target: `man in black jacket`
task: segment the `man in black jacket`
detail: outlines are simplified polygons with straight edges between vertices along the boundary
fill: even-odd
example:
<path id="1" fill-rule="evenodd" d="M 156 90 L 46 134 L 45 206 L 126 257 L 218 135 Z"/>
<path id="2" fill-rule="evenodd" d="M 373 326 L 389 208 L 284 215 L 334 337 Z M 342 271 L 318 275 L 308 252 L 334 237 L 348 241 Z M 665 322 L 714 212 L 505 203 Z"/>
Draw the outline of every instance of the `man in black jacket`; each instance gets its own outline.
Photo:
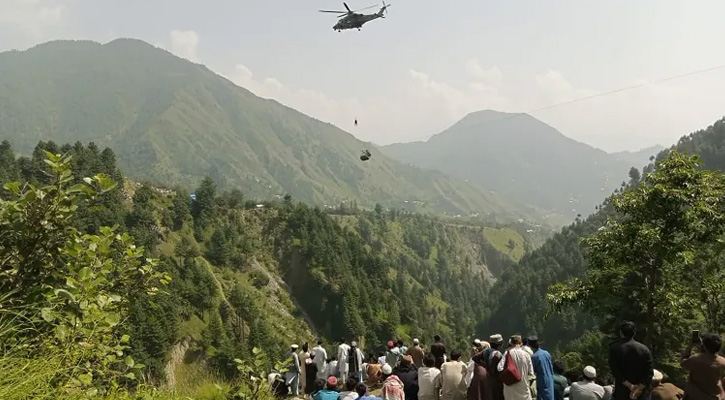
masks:
<path id="1" fill-rule="evenodd" d="M 621 339 L 611 346 L 609 352 L 609 366 L 615 381 L 613 400 L 627 400 L 648 399 L 650 388 L 654 371 L 652 354 L 646 346 L 634 339 L 636 331 L 634 322 L 624 322 L 618 327 Z"/>
<path id="2" fill-rule="evenodd" d="M 445 359 L 446 350 L 445 345 L 441 341 L 441 337 L 438 335 L 434 335 L 434 342 L 431 346 L 430 352 L 434 355 L 436 361 L 435 364 L 436 368 L 440 369 Z"/>

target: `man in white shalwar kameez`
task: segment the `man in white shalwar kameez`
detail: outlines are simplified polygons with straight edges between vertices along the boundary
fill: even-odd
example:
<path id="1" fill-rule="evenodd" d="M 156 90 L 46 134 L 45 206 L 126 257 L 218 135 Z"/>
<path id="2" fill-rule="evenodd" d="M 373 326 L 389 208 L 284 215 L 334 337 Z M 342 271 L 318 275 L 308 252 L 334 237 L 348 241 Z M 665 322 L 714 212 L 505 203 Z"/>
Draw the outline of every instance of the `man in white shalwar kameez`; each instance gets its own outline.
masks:
<path id="1" fill-rule="evenodd" d="M 496 369 L 500 372 L 504 370 L 507 357 L 509 353 L 520 374 L 522 380 L 512 385 L 504 385 L 504 400 L 532 400 L 529 384 L 530 379 L 534 374 L 533 366 L 531 356 L 523 347 L 522 337 L 518 335 L 513 335 L 509 341 L 510 347 L 504 354 Z"/>
<path id="2" fill-rule="evenodd" d="M 342 338 L 338 347 L 338 368 L 341 382 L 346 382 L 348 377 L 349 371 L 349 364 L 348 360 L 350 348 L 350 346 L 345 343 L 345 339 Z"/>
<path id="3" fill-rule="evenodd" d="M 327 375 L 327 354 L 325 348 L 322 346 L 323 342 L 320 338 L 317 343 L 317 346 L 313 348 L 312 352 L 315 356 L 314 361 L 317 367 L 317 371 L 316 378 L 319 379 L 326 380 L 328 376 Z"/>

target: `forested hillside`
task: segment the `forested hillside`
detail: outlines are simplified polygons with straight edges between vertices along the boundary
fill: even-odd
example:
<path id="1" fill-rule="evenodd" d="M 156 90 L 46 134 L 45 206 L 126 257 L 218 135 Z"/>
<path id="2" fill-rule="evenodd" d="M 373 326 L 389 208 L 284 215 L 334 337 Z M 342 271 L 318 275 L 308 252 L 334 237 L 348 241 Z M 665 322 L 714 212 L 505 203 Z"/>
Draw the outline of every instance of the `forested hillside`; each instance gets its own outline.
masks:
<path id="1" fill-rule="evenodd" d="M 560 312 L 553 313 L 545 297 L 554 284 L 584 277 L 592 266 L 592 256 L 582 242 L 585 237 L 602 237 L 609 229 L 608 218 L 623 224 L 634 218 L 645 218 L 638 214 L 631 218 L 628 213 L 645 196 L 655 196 L 654 190 L 664 190 L 669 184 L 684 194 L 686 190 L 697 191 L 687 197 L 694 199 L 707 194 L 705 185 L 715 185 L 715 178 L 697 177 L 692 173 L 684 172 L 675 178 L 684 187 L 677 187 L 669 180 L 656 187 L 645 178 L 658 170 L 653 163 L 642 171 L 631 169 L 629 183 L 607 199 L 595 214 L 583 220 L 578 220 L 555 235 L 538 249 L 524 256 L 518 264 L 507 270 L 493 288 L 488 301 L 491 313 L 484 323 L 484 327 L 495 326 L 506 332 L 536 332 L 551 349 L 561 345 L 570 346 L 572 340 L 581 336 L 586 330 L 600 327 L 609 335 L 614 321 L 605 318 L 593 319 L 594 312 L 581 313 L 581 307 L 561 307 Z M 671 150 L 701 155 L 701 168 L 725 171 L 725 118 L 707 128 L 684 137 L 674 146 L 657 155 L 657 161 L 664 161 Z M 667 211 L 669 218 L 683 218 L 667 222 L 674 229 L 683 229 L 686 235 L 695 235 L 697 229 L 684 223 L 685 217 L 665 209 L 681 199 L 672 194 L 653 200 L 649 208 L 652 214 L 642 225 L 657 227 L 660 209 Z M 688 328 L 674 322 L 667 328 L 669 335 L 674 328 L 683 331 L 700 327 L 716 330 L 725 328 L 711 321 L 719 320 L 722 325 L 725 320 L 714 315 L 705 320 L 691 320 Z M 692 238 L 694 248 L 688 250 L 688 257 L 705 257 L 706 263 L 717 262 L 718 258 L 709 246 L 697 244 Z M 609 311 L 614 318 L 635 318 L 639 299 L 633 299 L 618 312 Z M 691 315 L 686 309 L 689 305 L 695 309 L 713 300 L 702 300 L 701 294 L 691 293 L 684 296 L 685 309 L 675 312 Z M 564 292 L 553 297 L 563 304 L 568 296 L 577 304 L 593 307 L 591 302 L 578 302 L 576 291 Z M 574 346 L 600 346 L 597 335 L 588 335 Z M 677 205 L 679 212 L 693 212 L 687 217 L 692 219 L 703 205 Z M 711 216 L 700 221 L 703 226 L 719 227 L 717 212 L 713 210 Z M 610 276 L 602 281 L 611 282 L 607 293 L 617 293 L 617 279 Z M 689 166 L 684 164 L 661 166 L 673 174 L 680 173 L 677 169 Z M 601 296 L 603 300 L 618 304 L 612 297 L 627 298 L 627 294 Z M 596 248 L 594 260 L 607 256 L 602 248 Z M 668 239 L 666 233 L 661 233 L 660 242 Z M 629 237 L 647 237 L 641 233 Z M 606 347 L 598 347 L 598 351 L 605 352 Z M 637 264 L 634 269 L 639 270 L 642 264 Z M 700 274 L 694 273 L 687 276 L 696 277 Z M 596 243 L 590 239 L 590 248 Z M 659 250 L 660 246 L 648 245 Z M 636 257 L 633 250 L 629 257 Z M 652 290 L 644 290 L 640 293 L 646 293 Z M 650 330 L 649 341 L 653 337 Z M 669 347 L 666 351 L 676 350 Z"/>
<path id="2" fill-rule="evenodd" d="M 233 358 L 250 359 L 253 347 L 262 348 L 271 359 L 279 361 L 290 342 L 314 341 L 318 336 L 330 339 L 343 336 L 357 339 L 367 351 L 376 350 L 391 338 L 431 340 L 434 334 L 441 334 L 450 345 L 465 348 L 477 322 L 484 317 L 482 305 L 492 282 L 522 256 L 527 245 L 524 232 L 504 226 L 457 225 L 425 216 L 376 206 L 375 211 L 361 211 L 353 205 L 326 211 L 293 201 L 289 196 L 278 202 L 260 202 L 248 197 L 240 190 L 220 192 L 211 178 L 204 179 L 195 191 L 195 201 L 183 187 L 167 189 L 125 180 L 116 165 L 114 152 L 107 148 L 101 151 L 94 143 L 57 146 L 52 142 L 40 142 L 30 157 L 17 157 L 8 142 L 0 144 L 0 184 L 17 181 L 21 185 L 9 185 L 2 198 L 13 199 L 31 183 L 35 189 L 58 183 L 45 152 L 71 155 L 68 185 L 84 185 L 84 178 L 103 172 L 106 186 L 117 185 L 92 200 L 67 209 L 72 224 L 82 232 L 105 235 L 104 226 L 118 225 L 121 231 L 128 231 L 145 256 L 159 259 L 155 269 L 171 279 L 155 296 L 140 291 L 129 294 L 127 317 L 115 333 L 130 335 L 128 355 L 144 366 L 145 379 L 190 385 L 205 370 L 217 371 L 231 378 L 238 372 Z M 94 379 L 88 385 L 103 385 Z M 3 244 L 0 252 L 10 248 Z"/>
<path id="3" fill-rule="evenodd" d="M 485 110 L 469 114 L 449 128 L 424 142 L 404 143 L 381 147 L 382 152 L 398 160 L 426 168 L 434 169 L 476 184 L 483 188 L 490 189 L 507 197 L 518 199 L 549 213 L 562 215 L 567 224 L 579 214 L 586 216 L 594 212 L 594 206 L 621 184 L 631 166 L 641 167 L 646 164 L 649 154 L 633 164 L 627 157 L 616 156 L 569 138 L 550 126 L 527 114 L 514 114 Z"/>
<path id="4" fill-rule="evenodd" d="M 609 153 L 616 158 L 623 161 L 627 164 L 639 168 L 649 164 L 651 157 L 656 155 L 663 151 L 666 147 L 659 145 L 655 145 L 636 151 L 624 151 Z"/>
<path id="5" fill-rule="evenodd" d="M 271 100 L 263 99 L 217 75 L 202 65 L 195 64 L 139 40 L 120 39 L 104 44 L 87 41 L 59 41 L 42 44 L 28 50 L 4 52 L 0 56 L 0 138 L 9 140 L 20 154 L 29 154 L 38 141 L 52 140 L 57 143 L 90 142 L 113 148 L 125 174 L 134 180 L 148 180 L 161 185 L 183 184 L 195 188 L 205 176 L 211 176 L 222 191 L 242 187 L 251 197 L 266 198 L 291 194 L 301 201 L 317 205 L 338 205 L 344 201 L 354 201 L 370 209 L 378 202 L 385 207 L 421 211 L 433 211 L 465 215 L 476 214 L 494 219 L 534 218 L 539 214 L 531 208 L 520 205 L 516 199 L 506 199 L 460 180 L 392 160 L 371 147 L 372 160 L 366 163 L 359 160 L 360 152 L 369 146 L 343 130 L 305 115 Z"/>

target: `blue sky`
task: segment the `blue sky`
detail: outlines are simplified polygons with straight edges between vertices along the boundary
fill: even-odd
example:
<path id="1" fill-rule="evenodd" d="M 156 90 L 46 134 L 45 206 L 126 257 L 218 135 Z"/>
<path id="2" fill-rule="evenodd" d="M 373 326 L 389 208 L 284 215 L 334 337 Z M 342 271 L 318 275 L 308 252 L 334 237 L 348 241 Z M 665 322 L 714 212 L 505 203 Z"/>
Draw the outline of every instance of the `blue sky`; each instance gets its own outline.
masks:
<path id="1" fill-rule="evenodd" d="M 394 0 L 387 19 L 372 21 L 360 31 L 334 32 L 335 15 L 317 13 L 317 9 L 341 9 L 342 3 L 336 0 L 204 0 L 1 0 L 0 5 L 0 50 L 23 49 L 44 41 L 63 38 L 89 39 L 106 42 L 118 37 L 139 38 L 205 65 L 263 97 L 273 98 L 310 115 L 336 124 L 364 140 L 382 143 L 421 140 L 446 128 L 469 112 L 489 108 L 505 111 L 526 112 L 553 104 L 713 66 L 725 64 L 723 49 L 725 2 L 721 0 L 613 0 L 603 1 L 561 0 L 459 1 Z M 532 114 L 573 138 L 609 151 L 640 148 L 657 143 L 668 145 L 684 134 L 704 127 L 725 115 L 725 69 L 554 108 Z M 370 0 L 348 0 L 353 9 L 375 4 Z M 351 126 L 355 116 L 361 121 L 358 127 Z"/>

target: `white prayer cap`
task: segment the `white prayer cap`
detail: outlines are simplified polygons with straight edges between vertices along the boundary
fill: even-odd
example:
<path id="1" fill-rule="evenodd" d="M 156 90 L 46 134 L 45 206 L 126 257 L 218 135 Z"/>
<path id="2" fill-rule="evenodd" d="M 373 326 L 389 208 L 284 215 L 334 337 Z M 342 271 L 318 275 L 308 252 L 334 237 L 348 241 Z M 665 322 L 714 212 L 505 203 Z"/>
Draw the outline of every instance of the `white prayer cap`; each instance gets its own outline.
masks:
<path id="1" fill-rule="evenodd" d="M 588 366 L 584 368 L 583 372 L 585 377 L 592 379 L 596 378 L 596 372 L 595 368 L 591 366 Z"/>
<path id="2" fill-rule="evenodd" d="M 654 370 L 653 373 L 653 380 L 660 381 L 664 378 L 662 373 L 659 371 L 658 370 Z"/>
<path id="3" fill-rule="evenodd" d="M 297 349 L 299 346 L 296 344 L 292 344 L 291 347 L 293 349 Z"/>
<path id="4" fill-rule="evenodd" d="M 351 344 L 352 347 L 356 347 L 357 346 L 357 342 L 356 341 L 352 341 Z"/>
<path id="5" fill-rule="evenodd" d="M 389 365 L 391 364 L 387 364 L 382 367 L 382 373 L 385 375 L 391 375 L 392 373 L 392 367 Z"/>
<path id="6" fill-rule="evenodd" d="M 414 345 L 415 344 L 419 344 L 419 339 L 415 338 L 413 340 Z"/>
<path id="7" fill-rule="evenodd" d="M 480 346 L 481 342 L 481 340 L 479 339 L 475 339 L 473 342 L 474 345 L 479 346 Z"/>
<path id="8" fill-rule="evenodd" d="M 494 334 L 496 335 L 491 335 L 489 339 L 490 342 L 495 344 L 497 343 L 501 343 L 503 342 L 503 338 L 501 334 Z"/>

